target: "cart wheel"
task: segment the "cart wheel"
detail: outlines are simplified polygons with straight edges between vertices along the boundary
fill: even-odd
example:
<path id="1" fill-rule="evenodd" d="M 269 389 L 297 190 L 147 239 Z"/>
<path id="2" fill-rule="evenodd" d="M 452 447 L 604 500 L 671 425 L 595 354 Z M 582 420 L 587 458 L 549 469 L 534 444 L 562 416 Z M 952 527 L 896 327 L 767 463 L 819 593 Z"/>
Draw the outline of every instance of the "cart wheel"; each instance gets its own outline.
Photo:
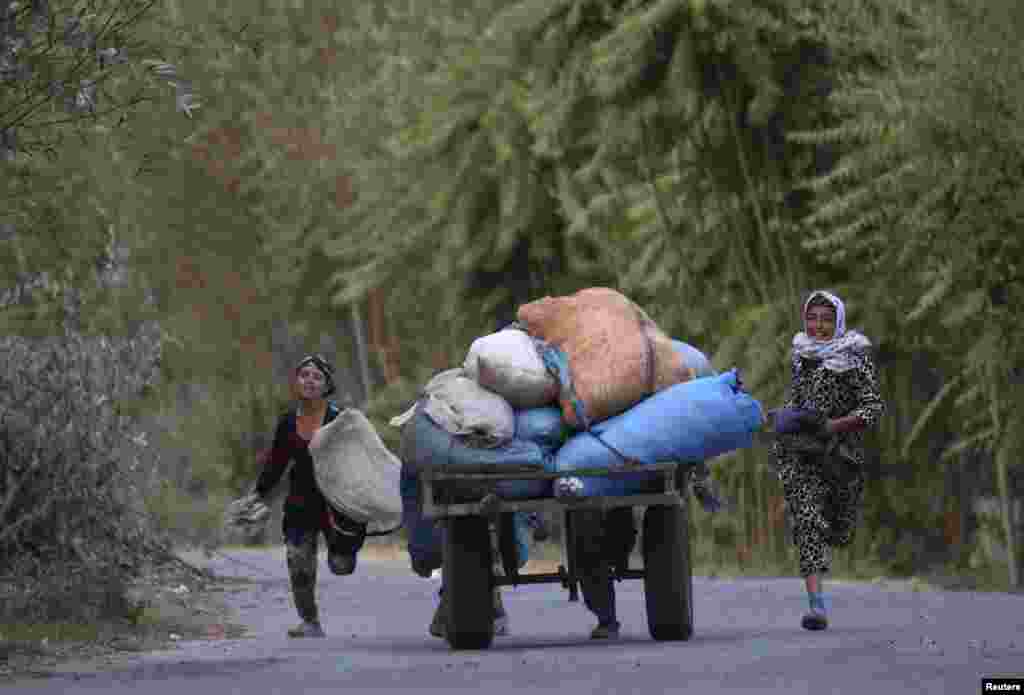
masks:
<path id="1" fill-rule="evenodd" d="M 643 528 L 644 590 L 649 631 L 653 639 L 660 641 L 675 641 L 688 640 L 693 632 L 692 574 L 688 520 L 688 508 L 684 506 L 651 506 L 646 509 Z"/>
<path id="2" fill-rule="evenodd" d="M 488 521 L 480 516 L 456 517 L 447 521 L 444 546 L 443 575 L 448 612 L 446 632 L 446 638 L 453 649 L 486 649 L 491 645 L 493 638 L 494 603 L 493 598 L 492 552 Z"/>

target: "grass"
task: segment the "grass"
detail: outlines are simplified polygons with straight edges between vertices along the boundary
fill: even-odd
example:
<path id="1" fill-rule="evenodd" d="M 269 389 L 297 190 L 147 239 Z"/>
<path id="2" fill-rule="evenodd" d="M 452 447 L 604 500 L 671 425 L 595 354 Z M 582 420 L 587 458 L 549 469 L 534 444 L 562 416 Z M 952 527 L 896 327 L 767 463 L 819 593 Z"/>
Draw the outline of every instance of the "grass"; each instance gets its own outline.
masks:
<path id="1" fill-rule="evenodd" d="M 1009 592 L 1006 568 L 995 565 L 972 569 L 968 574 L 954 567 L 937 568 L 908 576 L 889 573 L 878 563 L 859 561 L 853 564 L 839 552 L 828 581 L 881 583 L 908 589 L 912 591 L 954 591 Z M 750 562 L 742 564 L 722 560 L 728 554 L 721 552 L 712 552 L 711 543 L 698 541 L 693 544 L 693 576 L 726 579 L 735 579 L 765 577 L 793 577 L 794 581 L 798 581 L 795 558 L 791 561 L 781 562 L 755 556 Z M 551 541 L 533 546 L 527 571 L 553 571 L 563 562 L 561 546 Z M 642 567 L 642 557 L 635 551 L 630 561 L 632 567 Z"/>
<path id="2" fill-rule="evenodd" d="M 86 624 L 62 621 L 47 623 L 12 622 L 0 625 L 0 656 L 6 651 L 18 648 L 31 650 L 37 648 L 32 646 L 52 642 L 95 642 L 102 638 L 102 629 L 97 623 Z"/>

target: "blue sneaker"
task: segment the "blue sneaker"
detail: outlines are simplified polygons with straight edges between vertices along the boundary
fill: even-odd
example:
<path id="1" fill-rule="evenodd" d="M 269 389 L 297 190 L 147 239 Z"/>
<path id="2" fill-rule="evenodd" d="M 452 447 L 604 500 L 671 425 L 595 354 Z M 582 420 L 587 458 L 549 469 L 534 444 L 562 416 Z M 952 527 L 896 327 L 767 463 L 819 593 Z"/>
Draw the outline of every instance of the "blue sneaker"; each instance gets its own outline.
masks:
<path id="1" fill-rule="evenodd" d="M 828 626 L 828 622 L 824 598 L 822 594 L 809 594 L 810 611 L 803 616 L 801 624 L 804 629 L 815 631 L 825 630 Z"/>

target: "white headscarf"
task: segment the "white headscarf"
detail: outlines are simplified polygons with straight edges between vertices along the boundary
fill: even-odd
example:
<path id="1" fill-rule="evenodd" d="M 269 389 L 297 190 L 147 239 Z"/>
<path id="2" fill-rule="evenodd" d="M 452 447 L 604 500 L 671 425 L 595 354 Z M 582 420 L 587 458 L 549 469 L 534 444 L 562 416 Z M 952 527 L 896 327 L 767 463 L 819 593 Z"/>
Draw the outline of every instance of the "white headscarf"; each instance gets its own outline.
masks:
<path id="1" fill-rule="evenodd" d="M 845 372 L 855 366 L 854 357 L 867 351 L 872 343 L 862 334 L 853 330 L 847 331 L 845 321 L 845 306 L 841 299 L 831 293 L 821 290 L 813 291 L 804 304 L 801 319 L 805 320 L 807 310 L 812 301 L 817 298 L 823 298 L 836 309 L 836 326 L 834 336 L 829 340 L 823 341 L 812 338 L 804 330 L 794 336 L 792 345 L 793 353 L 799 357 L 819 360 L 823 362 L 825 368 L 835 372 Z"/>

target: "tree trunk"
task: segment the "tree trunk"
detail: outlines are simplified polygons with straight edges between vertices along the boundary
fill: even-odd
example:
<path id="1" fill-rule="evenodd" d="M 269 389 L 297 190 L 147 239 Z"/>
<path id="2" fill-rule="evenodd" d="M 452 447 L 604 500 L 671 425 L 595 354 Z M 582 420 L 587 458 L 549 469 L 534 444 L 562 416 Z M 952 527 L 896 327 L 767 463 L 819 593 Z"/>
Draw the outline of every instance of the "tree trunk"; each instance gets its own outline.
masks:
<path id="1" fill-rule="evenodd" d="M 1021 562 L 1017 532 L 1015 501 L 1010 488 L 1009 471 L 1012 455 L 1010 441 L 1004 441 L 997 451 L 996 458 L 996 474 L 1001 513 L 1006 542 L 1009 577 L 1009 582 L 1011 589 L 1018 589 L 1022 588 L 1021 577 Z"/>
<path id="2" fill-rule="evenodd" d="M 386 312 L 386 298 L 385 291 L 379 287 L 368 292 L 367 302 L 368 306 L 367 325 L 368 342 L 371 348 L 379 357 L 382 368 L 384 383 L 389 384 L 398 378 L 399 362 L 399 354 L 397 342 L 389 331 Z"/>
<path id="3" fill-rule="evenodd" d="M 372 387 L 369 360 L 369 354 L 362 317 L 358 303 L 354 301 L 350 306 L 350 331 L 354 345 L 354 352 L 361 389 L 361 399 L 358 407 L 364 407 L 371 397 L 372 393 Z"/>

